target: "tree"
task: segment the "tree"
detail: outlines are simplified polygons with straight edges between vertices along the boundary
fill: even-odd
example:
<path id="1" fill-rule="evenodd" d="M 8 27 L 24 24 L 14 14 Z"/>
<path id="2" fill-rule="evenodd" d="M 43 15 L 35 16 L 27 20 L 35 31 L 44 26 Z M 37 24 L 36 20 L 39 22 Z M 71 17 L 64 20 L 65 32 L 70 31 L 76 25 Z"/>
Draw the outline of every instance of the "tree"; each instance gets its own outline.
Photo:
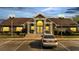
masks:
<path id="1" fill-rule="evenodd" d="M 72 18 L 76 21 L 79 21 L 79 15 L 77 15 L 74 17 Z"/>

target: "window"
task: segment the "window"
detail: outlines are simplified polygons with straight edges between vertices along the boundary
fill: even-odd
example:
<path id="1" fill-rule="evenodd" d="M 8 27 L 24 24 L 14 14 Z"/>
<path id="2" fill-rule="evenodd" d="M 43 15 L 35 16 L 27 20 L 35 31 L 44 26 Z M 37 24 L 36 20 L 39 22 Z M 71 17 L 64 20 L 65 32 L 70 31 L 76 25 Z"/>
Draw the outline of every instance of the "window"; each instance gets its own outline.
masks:
<path id="1" fill-rule="evenodd" d="M 37 26 L 43 26 L 43 21 L 42 20 L 38 20 L 37 22 Z"/>
<path id="2" fill-rule="evenodd" d="M 34 24 L 30 24 L 30 33 L 34 33 Z"/>
<path id="3" fill-rule="evenodd" d="M 49 31 L 49 26 L 46 26 L 46 31 Z"/>
<path id="4" fill-rule="evenodd" d="M 31 26 L 31 30 L 34 30 L 34 26 Z"/>
<path id="5" fill-rule="evenodd" d="M 16 31 L 22 31 L 23 28 L 21 27 L 16 27 Z"/>
<path id="6" fill-rule="evenodd" d="M 70 31 L 76 32 L 76 27 L 73 27 L 69 29 L 72 30 Z"/>
<path id="7" fill-rule="evenodd" d="M 56 38 L 52 35 L 44 35 L 44 38 Z"/>
<path id="8" fill-rule="evenodd" d="M 45 28 L 46 32 L 45 30 L 46 33 L 50 33 L 50 24 L 46 24 Z"/>
<path id="9" fill-rule="evenodd" d="M 8 27 L 3 27 L 3 31 L 10 31 L 10 28 Z"/>

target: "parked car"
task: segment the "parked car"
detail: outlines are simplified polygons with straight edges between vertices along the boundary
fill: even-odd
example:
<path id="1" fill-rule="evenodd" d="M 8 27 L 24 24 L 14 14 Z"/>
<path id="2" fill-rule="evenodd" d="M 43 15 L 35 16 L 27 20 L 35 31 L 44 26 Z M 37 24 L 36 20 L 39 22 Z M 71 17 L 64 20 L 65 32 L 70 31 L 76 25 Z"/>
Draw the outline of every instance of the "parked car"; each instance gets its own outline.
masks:
<path id="1" fill-rule="evenodd" d="M 47 35 L 42 35 L 42 43 L 43 47 L 51 47 L 59 45 L 58 44 L 57 40 L 54 35 L 50 34 L 45 34 Z"/>

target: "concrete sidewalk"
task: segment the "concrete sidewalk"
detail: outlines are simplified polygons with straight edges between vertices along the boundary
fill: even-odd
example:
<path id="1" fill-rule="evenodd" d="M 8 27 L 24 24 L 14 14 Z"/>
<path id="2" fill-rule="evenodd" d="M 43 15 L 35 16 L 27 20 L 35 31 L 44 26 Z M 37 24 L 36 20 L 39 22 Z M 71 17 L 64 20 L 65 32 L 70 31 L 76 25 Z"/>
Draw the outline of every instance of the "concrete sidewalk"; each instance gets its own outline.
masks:
<path id="1" fill-rule="evenodd" d="M 18 41 L 29 40 L 27 41 L 32 40 L 41 40 L 42 39 L 41 35 L 37 34 L 29 34 L 27 35 L 23 38 L 0 38 L 0 40 L 9 40 Z M 64 38 L 63 36 L 61 37 L 57 37 L 57 40 L 60 41 L 75 41 L 79 40 L 79 38 Z"/>
<path id="2" fill-rule="evenodd" d="M 75 36 L 57 36 L 55 37 L 59 40 L 57 41 L 73 41 L 71 40 L 75 41 L 79 40 L 79 36 L 75 37 L 77 36 L 73 37 Z"/>
<path id="3" fill-rule="evenodd" d="M 0 38 L 0 40 L 17 40 L 15 41 L 19 40 L 17 41 L 29 40 L 41 40 L 42 36 L 41 38 L 41 35 L 35 34 L 29 34 L 27 35 L 23 38 Z"/>

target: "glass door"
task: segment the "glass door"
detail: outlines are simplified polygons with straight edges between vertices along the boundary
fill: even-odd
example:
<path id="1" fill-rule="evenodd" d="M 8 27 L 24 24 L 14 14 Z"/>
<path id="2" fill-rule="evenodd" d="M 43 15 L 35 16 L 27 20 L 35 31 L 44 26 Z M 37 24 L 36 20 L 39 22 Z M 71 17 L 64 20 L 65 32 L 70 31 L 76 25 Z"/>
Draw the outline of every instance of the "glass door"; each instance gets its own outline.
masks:
<path id="1" fill-rule="evenodd" d="M 43 33 L 44 21 L 40 19 L 38 20 L 36 20 L 36 31 L 38 34 L 42 34 Z"/>
<path id="2" fill-rule="evenodd" d="M 43 32 L 43 27 L 37 27 L 37 33 L 42 34 Z"/>

